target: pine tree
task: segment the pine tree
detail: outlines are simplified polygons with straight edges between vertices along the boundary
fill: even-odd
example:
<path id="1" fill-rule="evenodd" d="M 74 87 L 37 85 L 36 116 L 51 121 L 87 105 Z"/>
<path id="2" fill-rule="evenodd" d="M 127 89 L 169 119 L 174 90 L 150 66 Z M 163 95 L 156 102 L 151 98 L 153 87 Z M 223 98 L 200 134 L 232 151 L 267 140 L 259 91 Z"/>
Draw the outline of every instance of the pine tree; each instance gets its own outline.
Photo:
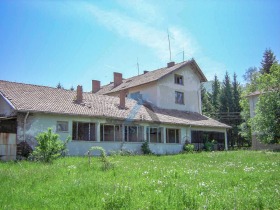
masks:
<path id="1" fill-rule="evenodd" d="M 60 82 L 59 82 L 56 87 L 56 88 L 60 89 L 63 89 L 63 87 Z"/>
<path id="2" fill-rule="evenodd" d="M 74 91 L 75 90 L 73 86 L 73 84 L 70 89 L 72 91 Z"/>
<path id="3" fill-rule="evenodd" d="M 211 117 L 212 111 L 213 107 L 212 109 L 211 99 L 209 94 L 203 86 L 201 86 L 201 93 L 202 109 L 202 114 L 206 116 Z"/>
<path id="4" fill-rule="evenodd" d="M 262 74 L 268 73 L 267 74 L 271 73 L 270 72 L 270 69 L 273 64 L 278 62 L 277 61 L 276 58 L 274 54 L 271 50 L 272 49 L 266 49 L 264 53 L 262 62 L 261 63 L 261 69 L 260 69 Z"/>
<path id="5" fill-rule="evenodd" d="M 219 99 L 220 99 L 219 113 L 220 117 L 220 121 L 226 124 L 231 125 L 232 125 L 231 115 L 233 111 L 233 103 L 232 90 L 232 86 L 230 80 L 230 78 L 227 71 L 224 79 L 223 82 L 223 84 L 221 90 Z M 235 143 L 233 137 L 233 132 L 231 128 L 227 133 L 228 135 L 229 146 L 233 147 Z"/>
<path id="6" fill-rule="evenodd" d="M 220 83 L 217 77 L 217 75 L 214 76 L 214 81 L 212 85 L 211 104 L 212 102 L 212 114 L 211 114 L 215 119 L 219 119 L 219 114 L 218 116 L 219 108 L 219 103 L 220 87 Z"/>
<path id="7" fill-rule="evenodd" d="M 240 128 L 239 127 L 242 122 L 240 114 L 241 110 L 240 102 L 241 94 L 240 84 L 237 81 L 237 76 L 235 72 L 234 75 L 232 86 L 232 90 L 233 98 L 232 97 L 233 103 L 233 117 L 232 124 L 234 141 L 238 143 L 239 147 L 241 144 L 241 139 L 239 135 Z"/>

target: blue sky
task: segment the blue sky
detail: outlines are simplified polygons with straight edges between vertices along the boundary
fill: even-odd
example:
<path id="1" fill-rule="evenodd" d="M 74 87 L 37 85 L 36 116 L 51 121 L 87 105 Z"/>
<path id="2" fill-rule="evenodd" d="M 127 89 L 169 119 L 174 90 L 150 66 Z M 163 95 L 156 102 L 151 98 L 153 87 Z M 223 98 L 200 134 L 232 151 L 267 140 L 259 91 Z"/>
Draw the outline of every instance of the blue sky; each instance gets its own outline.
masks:
<path id="1" fill-rule="evenodd" d="M 238 80 L 242 83 L 242 76 L 249 67 L 254 66 L 259 67 L 265 49 L 270 47 L 280 61 L 280 0 L 236 0 L 232 1 L 222 0 L 217 1 L 181 0 L 149 0 L 81 1 L 20 1 L 0 0 L 0 79 L 19 82 L 51 86 L 56 86 L 59 82 L 67 89 L 72 86 L 83 85 L 85 91 L 91 91 L 91 79 L 99 79 L 103 85 L 113 80 L 113 72 L 121 72 L 126 78 L 137 74 L 137 58 L 141 74 L 145 70 L 153 70 L 165 66 L 169 59 L 167 31 L 169 31 L 171 44 L 172 60 L 180 63 L 183 59 L 183 50 L 185 59 L 195 58 L 208 80 L 212 80 L 216 73 L 221 81 L 226 71 L 232 76 L 235 71 L 238 76 Z"/>

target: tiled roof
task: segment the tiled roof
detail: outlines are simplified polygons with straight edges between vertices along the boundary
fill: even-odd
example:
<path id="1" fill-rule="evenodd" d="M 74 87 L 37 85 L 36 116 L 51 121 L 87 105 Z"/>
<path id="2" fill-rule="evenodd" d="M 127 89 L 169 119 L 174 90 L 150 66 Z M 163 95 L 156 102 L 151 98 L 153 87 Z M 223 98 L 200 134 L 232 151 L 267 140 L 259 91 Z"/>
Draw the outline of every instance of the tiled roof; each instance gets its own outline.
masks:
<path id="1" fill-rule="evenodd" d="M 122 84 L 121 84 L 114 88 L 114 84 L 112 83 L 109 84 L 101 87 L 101 89 L 96 93 L 100 94 L 104 94 L 116 92 L 126 89 L 145 84 L 153 82 L 158 80 L 183 67 L 190 64 L 197 73 L 200 78 L 201 82 L 206 82 L 207 80 L 206 78 L 197 64 L 194 59 L 190 59 L 192 60 L 182 62 L 174 65 L 174 66 L 168 68 L 168 67 L 161 68 L 156 70 L 147 72 L 147 73 L 136 76 L 126 79 L 123 80 Z"/>
<path id="2" fill-rule="evenodd" d="M 33 112 L 48 113 L 68 115 L 97 117 L 117 119 L 131 121 L 138 121 L 156 123 L 190 125 L 199 126 L 214 127 L 229 128 L 229 126 L 196 113 L 173 110 L 160 109 L 155 107 L 140 105 L 134 99 L 126 99 L 126 109 L 119 109 L 119 98 L 110 96 L 87 93 L 83 93 L 83 101 L 80 103 L 75 102 L 76 96 L 76 91 L 73 91 L 42 86 L 33 85 L 11 82 L 0 80 L 0 92 L 14 107 L 18 112 Z"/>

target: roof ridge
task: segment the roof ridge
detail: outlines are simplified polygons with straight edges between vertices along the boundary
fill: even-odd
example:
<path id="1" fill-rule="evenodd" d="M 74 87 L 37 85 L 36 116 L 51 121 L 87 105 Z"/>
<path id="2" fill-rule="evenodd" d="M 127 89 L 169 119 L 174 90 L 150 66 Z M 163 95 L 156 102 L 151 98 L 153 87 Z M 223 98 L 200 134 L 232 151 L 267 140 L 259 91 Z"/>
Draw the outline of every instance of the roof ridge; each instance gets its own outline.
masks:
<path id="1" fill-rule="evenodd" d="M 15 84 L 26 85 L 31 86 L 48 88 L 53 89 L 68 91 L 71 91 L 72 93 L 72 90 L 70 90 L 62 88 L 58 88 L 44 85 L 31 84 L 27 83 L 19 82 L 15 82 L 11 81 L 3 80 L 0 79 L 0 82 L 12 83 Z"/>

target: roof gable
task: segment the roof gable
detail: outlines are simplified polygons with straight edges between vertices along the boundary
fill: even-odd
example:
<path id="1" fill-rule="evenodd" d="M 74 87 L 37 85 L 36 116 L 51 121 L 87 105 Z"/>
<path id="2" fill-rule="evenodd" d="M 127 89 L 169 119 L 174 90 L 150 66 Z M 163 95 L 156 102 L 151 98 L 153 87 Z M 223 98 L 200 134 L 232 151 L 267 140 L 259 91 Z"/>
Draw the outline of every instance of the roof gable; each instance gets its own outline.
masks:
<path id="1" fill-rule="evenodd" d="M 174 65 L 175 66 L 169 67 L 165 67 L 136 76 L 126 79 L 123 80 L 122 84 L 118 85 L 120 86 L 114 87 L 113 83 L 100 87 L 102 88 L 96 93 L 101 94 L 105 94 L 112 93 L 127 89 L 138 86 L 157 81 L 184 67 L 188 65 L 192 66 L 191 67 L 198 76 L 199 77 L 201 82 L 206 82 L 207 80 L 205 76 L 193 58 L 192 60 L 182 62 Z"/>

